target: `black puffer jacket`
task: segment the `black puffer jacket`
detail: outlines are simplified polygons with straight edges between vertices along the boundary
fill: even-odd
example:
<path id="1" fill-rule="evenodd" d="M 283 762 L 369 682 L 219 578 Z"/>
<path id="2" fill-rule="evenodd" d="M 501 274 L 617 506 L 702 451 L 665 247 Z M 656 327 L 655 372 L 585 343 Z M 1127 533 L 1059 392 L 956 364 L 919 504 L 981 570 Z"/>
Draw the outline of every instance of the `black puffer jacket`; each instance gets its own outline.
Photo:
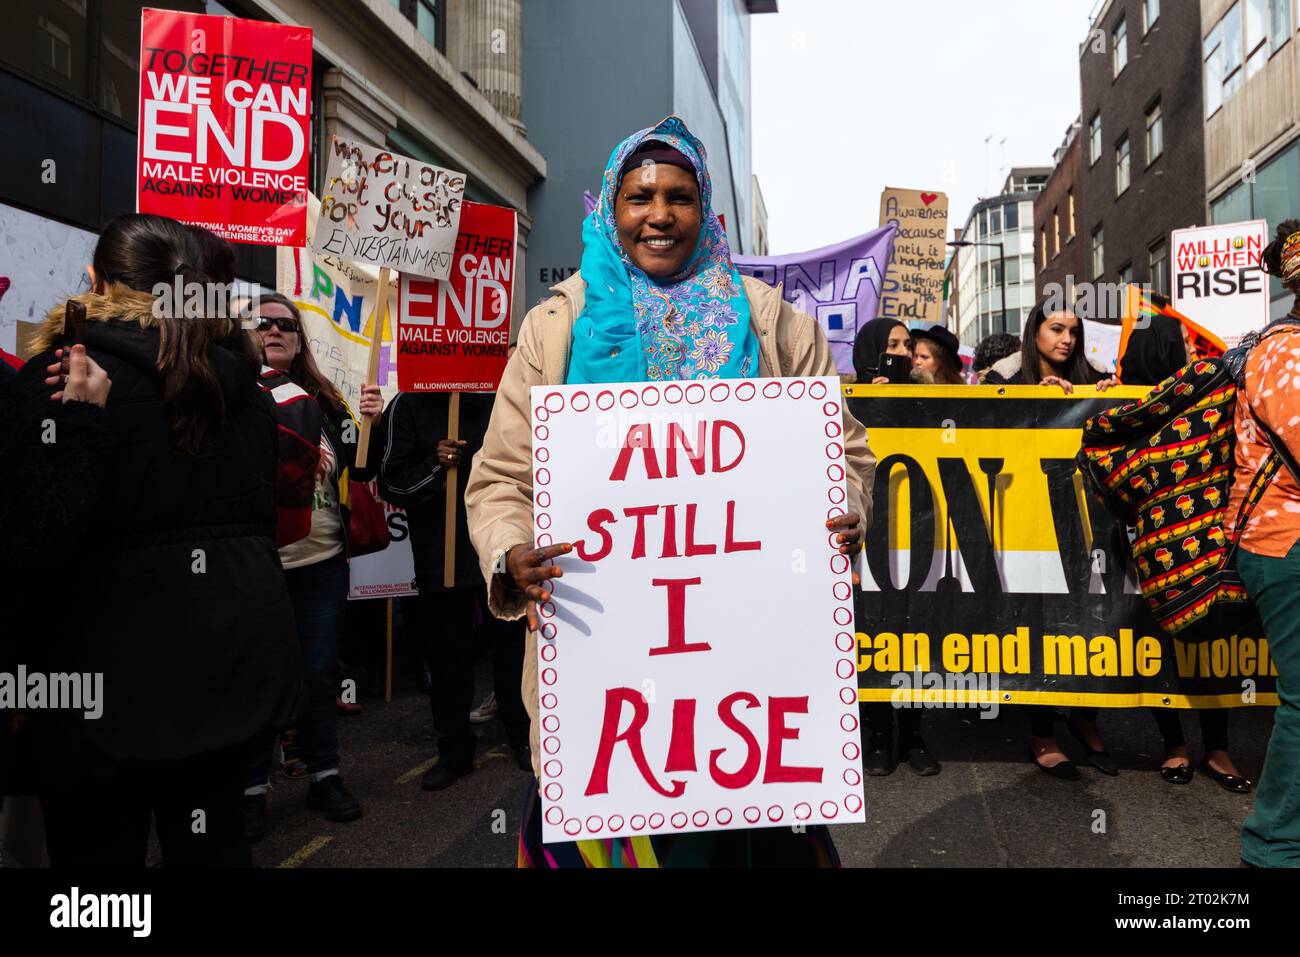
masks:
<path id="1" fill-rule="evenodd" d="M 92 747 L 114 759 L 160 760 L 181 758 L 247 741 L 262 732 L 291 725 L 298 707 L 301 668 L 292 612 L 274 542 L 277 435 L 272 400 L 257 386 L 257 368 L 234 337 L 208 352 L 226 403 L 226 426 L 201 458 L 176 453 L 170 445 L 168 415 L 158 371 L 159 332 L 149 311 L 152 298 L 118 288 L 102 296 L 91 293 L 76 297 L 87 305 L 86 347 L 113 380 L 106 412 L 116 452 L 75 570 L 75 600 L 61 610 L 63 660 L 83 672 L 103 672 L 103 717 L 79 722 Z M 61 340 L 63 305 L 51 311 L 38 337 L 38 353 L 19 374 L 24 391 L 36 401 L 45 401 L 44 369 Z"/>
<path id="2" fill-rule="evenodd" d="M 448 435 L 449 393 L 399 393 L 386 409 L 376 441 L 380 457 L 379 488 L 383 499 L 407 510 L 416 586 L 422 592 L 444 590 L 446 507 L 446 472 L 438 462 L 437 444 Z M 461 464 L 457 471 L 456 547 L 454 581 L 455 588 L 482 587 L 483 581 L 468 530 L 464 499 L 472 457 L 481 448 L 496 394 L 462 392 L 458 436 L 468 443 L 461 451 Z"/>

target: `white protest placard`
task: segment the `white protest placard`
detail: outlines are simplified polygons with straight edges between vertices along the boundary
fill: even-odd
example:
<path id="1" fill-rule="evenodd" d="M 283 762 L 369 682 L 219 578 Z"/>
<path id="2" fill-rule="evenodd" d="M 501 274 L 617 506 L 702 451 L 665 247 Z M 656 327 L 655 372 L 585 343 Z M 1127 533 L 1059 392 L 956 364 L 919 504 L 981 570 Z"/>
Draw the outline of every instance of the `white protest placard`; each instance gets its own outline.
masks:
<path id="1" fill-rule="evenodd" d="M 851 571 L 825 523 L 848 508 L 841 397 L 836 378 L 533 387 L 534 526 L 539 545 L 572 541 L 574 551 L 555 560 L 565 570 L 542 614 L 538 651 L 544 841 L 864 821 Z"/>
<path id="2" fill-rule="evenodd" d="M 344 260 L 367 263 L 435 279 L 447 279 L 451 268 L 466 180 L 466 175 L 394 153 L 335 137 L 332 141 L 326 179 L 313 245 L 316 250 Z"/>
<path id="3" fill-rule="evenodd" d="M 1265 220 L 1243 222 L 1178 230 L 1172 233 L 1171 287 L 1173 308 L 1222 339 L 1232 349 L 1243 335 L 1266 324 L 1269 320 L 1270 296 L 1268 277 L 1260 268 L 1260 256 L 1268 242 L 1269 228 Z"/>

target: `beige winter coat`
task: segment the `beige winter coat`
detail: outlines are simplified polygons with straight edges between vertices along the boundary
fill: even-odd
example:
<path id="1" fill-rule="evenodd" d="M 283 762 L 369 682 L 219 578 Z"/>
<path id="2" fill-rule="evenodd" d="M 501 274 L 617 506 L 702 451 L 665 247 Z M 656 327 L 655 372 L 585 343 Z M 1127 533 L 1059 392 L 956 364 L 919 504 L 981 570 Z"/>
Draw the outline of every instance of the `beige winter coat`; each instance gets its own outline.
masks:
<path id="1" fill-rule="evenodd" d="M 482 448 L 474 457 L 465 498 L 469 530 L 488 588 L 490 610 L 501 619 L 513 620 L 525 616 L 527 600 L 504 575 L 495 574 L 502 555 L 515 545 L 533 542 L 533 516 L 530 387 L 565 383 L 573 325 L 585 302 L 585 283 L 577 273 L 551 289 L 558 294 L 530 310 L 523 321 L 516 350 L 504 372 Z M 760 375 L 764 377 L 837 375 L 827 340 L 817 322 L 782 299 L 781 290 L 742 276 L 751 311 L 751 327 L 760 347 Z M 875 458 L 868 446 L 865 429 L 845 410 L 843 416 L 850 505 L 863 519 L 862 532 L 870 525 Z M 531 740 L 534 772 L 540 776 L 536 635 L 530 631 L 526 642 L 522 686 L 523 699 L 532 723 Z"/>

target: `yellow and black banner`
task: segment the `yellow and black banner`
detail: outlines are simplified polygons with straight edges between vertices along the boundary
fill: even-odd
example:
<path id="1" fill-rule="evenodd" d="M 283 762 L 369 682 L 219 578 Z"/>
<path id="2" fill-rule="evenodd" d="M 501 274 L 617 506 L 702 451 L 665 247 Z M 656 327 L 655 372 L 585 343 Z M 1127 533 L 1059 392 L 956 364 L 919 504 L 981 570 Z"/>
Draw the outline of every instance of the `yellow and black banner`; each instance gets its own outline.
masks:
<path id="1" fill-rule="evenodd" d="M 1075 464 L 1083 424 L 1092 414 L 1145 394 L 1145 389 L 1079 387 L 1068 397 L 1058 388 L 1035 386 L 846 386 L 847 407 L 865 425 L 876 461 L 873 526 L 868 533 L 856 606 L 860 693 L 862 701 L 1025 704 L 1191 708 L 1277 705 L 1276 670 L 1257 620 L 1242 622 L 1242 632 L 1200 644 L 1184 644 L 1165 635 L 1145 608 L 1131 563 L 1128 530 L 1095 498 Z"/>

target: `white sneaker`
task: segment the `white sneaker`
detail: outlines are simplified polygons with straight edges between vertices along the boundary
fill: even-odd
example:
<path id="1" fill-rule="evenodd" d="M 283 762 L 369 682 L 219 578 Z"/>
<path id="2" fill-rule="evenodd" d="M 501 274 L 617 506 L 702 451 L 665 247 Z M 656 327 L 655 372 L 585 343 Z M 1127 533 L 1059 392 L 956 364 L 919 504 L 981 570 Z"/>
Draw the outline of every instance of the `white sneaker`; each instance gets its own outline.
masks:
<path id="1" fill-rule="evenodd" d="M 471 723 L 484 723 L 489 721 L 497 715 L 498 709 L 495 692 L 490 692 L 483 700 L 478 707 L 471 711 L 469 715 L 469 719 Z"/>

